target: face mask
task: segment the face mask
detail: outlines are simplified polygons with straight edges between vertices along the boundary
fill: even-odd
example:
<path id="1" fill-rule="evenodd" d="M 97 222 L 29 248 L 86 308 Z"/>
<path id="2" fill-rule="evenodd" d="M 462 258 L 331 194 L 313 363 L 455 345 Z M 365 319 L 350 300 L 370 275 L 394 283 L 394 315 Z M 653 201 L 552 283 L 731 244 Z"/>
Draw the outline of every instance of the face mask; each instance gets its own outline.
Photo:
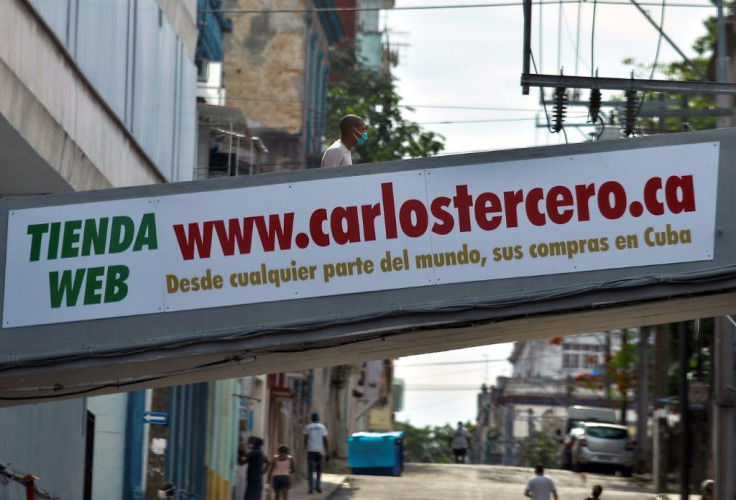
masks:
<path id="1" fill-rule="evenodd" d="M 364 131 L 361 136 L 357 139 L 357 144 L 360 145 L 364 144 L 366 141 L 368 137 L 367 131 Z"/>

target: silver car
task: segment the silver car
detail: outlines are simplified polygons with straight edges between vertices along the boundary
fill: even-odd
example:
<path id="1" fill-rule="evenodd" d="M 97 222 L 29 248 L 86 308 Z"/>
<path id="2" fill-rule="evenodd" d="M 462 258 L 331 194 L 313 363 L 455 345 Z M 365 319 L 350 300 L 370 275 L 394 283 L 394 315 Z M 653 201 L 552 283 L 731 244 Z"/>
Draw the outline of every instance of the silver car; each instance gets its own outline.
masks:
<path id="1" fill-rule="evenodd" d="M 629 477 L 632 473 L 634 454 L 634 444 L 630 439 L 627 427 L 620 425 L 604 423 L 585 423 L 576 429 L 574 434 L 571 452 L 572 468 L 579 471 L 586 467 L 596 466 L 614 471 L 619 470 L 623 476 Z"/>

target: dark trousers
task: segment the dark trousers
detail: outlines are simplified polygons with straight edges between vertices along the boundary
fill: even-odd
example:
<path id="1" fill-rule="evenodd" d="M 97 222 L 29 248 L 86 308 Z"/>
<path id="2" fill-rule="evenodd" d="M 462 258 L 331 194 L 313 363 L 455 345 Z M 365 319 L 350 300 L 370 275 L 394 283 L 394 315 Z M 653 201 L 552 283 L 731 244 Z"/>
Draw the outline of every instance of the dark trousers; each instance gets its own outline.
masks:
<path id="1" fill-rule="evenodd" d="M 313 485 L 317 489 L 321 489 L 322 458 L 322 454 L 319 452 L 307 452 L 308 466 L 308 479 L 309 489 L 310 493 L 313 489 Z M 313 484 L 313 476 L 316 472 L 316 479 Z"/>

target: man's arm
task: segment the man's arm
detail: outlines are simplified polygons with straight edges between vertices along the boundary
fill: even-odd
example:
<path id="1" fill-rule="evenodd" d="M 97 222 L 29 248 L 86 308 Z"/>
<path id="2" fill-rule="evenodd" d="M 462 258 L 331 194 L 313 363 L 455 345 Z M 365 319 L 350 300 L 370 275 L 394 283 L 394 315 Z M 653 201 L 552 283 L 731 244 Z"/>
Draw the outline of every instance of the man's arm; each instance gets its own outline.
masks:
<path id="1" fill-rule="evenodd" d="M 327 436 L 323 436 L 323 442 L 325 453 L 325 460 L 328 461 L 329 461 L 329 450 Z"/>
<path id="2" fill-rule="evenodd" d="M 552 494 L 554 498 L 554 500 L 558 500 L 558 496 L 556 490 L 554 490 L 553 489 Z"/>
<path id="3" fill-rule="evenodd" d="M 525 496 L 527 497 L 531 497 L 531 491 L 528 489 L 526 489 L 524 493 Z"/>

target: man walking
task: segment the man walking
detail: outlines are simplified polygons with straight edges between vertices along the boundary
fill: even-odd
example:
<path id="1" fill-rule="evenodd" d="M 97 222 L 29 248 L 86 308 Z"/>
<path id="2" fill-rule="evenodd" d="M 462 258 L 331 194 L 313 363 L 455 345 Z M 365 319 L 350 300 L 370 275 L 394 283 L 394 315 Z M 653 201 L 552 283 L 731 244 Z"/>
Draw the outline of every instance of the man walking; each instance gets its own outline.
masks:
<path id="1" fill-rule="evenodd" d="M 466 463 L 466 455 L 470 450 L 471 446 L 470 439 L 470 433 L 464 428 L 463 424 L 459 420 L 456 430 L 453 432 L 451 440 L 451 446 L 455 459 L 455 463 Z"/>
<path id="2" fill-rule="evenodd" d="M 313 485 L 317 492 L 321 492 L 321 484 L 322 458 L 324 453 L 325 460 L 329 460 L 328 444 L 327 439 L 327 430 L 325 426 L 319 422 L 319 414 L 314 412 L 311 416 L 311 423 L 305 426 L 304 431 L 304 441 L 307 452 L 309 494 L 313 493 Z M 316 474 L 316 478 L 312 477 Z"/>
<path id="3" fill-rule="evenodd" d="M 555 484 L 549 476 L 544 475 L 544 468 L 542 464 L 537 464 L 535 467 L 535 475 L 528 482 L 525 491 L 525 496 L 529 497 L 533 500 L 550 500 L 550 498 L 558 500 Z"/>
<path id="4" fill-rule="evenodd" d="M 341 137 L 337 140 L 327 149 L 323 155 L 321 163 L 321 167 L 337 167 L 341 166 L 352 165 L 351 150 L 357 145 L 363 144 L 367 139 L 366 125 L 364 120 L 357 115 L 349 114 L 342 117 L 339 125 Z"/>

